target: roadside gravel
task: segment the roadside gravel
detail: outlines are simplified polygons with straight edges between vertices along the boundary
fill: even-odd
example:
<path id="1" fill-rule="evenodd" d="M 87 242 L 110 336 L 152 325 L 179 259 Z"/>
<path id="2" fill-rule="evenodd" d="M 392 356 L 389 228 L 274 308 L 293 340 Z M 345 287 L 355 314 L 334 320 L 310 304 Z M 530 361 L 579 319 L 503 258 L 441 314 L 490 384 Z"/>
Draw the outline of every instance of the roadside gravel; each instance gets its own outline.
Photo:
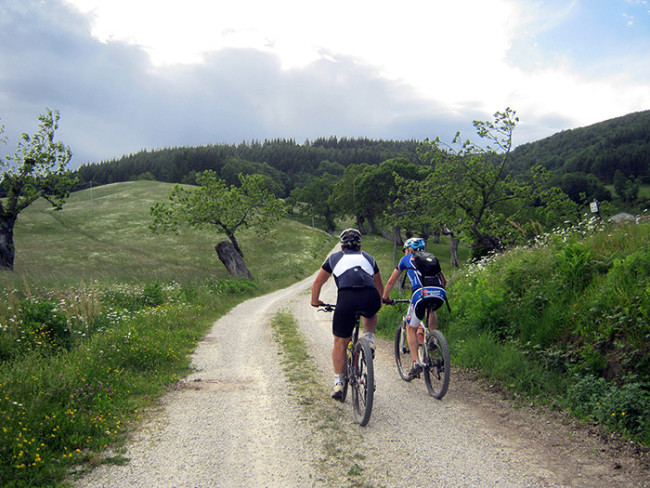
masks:
<path id="1" fill-rule="evenodd" d="M 525 409 L 514 410 L 510 402 L 482 387 L 465 373 L 453 374 L 448 395 L 440 402 L 428 396 L 422 380 L 406 383 L 395 372 L 391 343 L 380 341 L 375 362 L 377 387 L 372 418 L 364 429 L 352 423 L 351 403 L 341 404 L 328 399 L 331 376 L 331 316 L 310 307 L 308 294 L 313 277 L 288 288 L 241 304 L 216 323 L 192 356 L 195 370 L 175 391 L 170 391 L 152 411 L 127 446 L 128 465 L 103 465 L 78 482 L 77 487 L 174 487 L 178 488 L 332 486 L 399 487 L 587 487 L 591 488 L 650 487 L 646 458 L 635 454 L 633 446 L 607 443 L 564 418 Z M 313 394 L 318 399 L 305 406 L 282 370 L 283 351 L 274 339 L 269 321 L 281 309 L 292 313 L 311 352 L 319 386 Z M 322 299 L 335 301 L 335 291 L 331 279 L 323 289 Z"/>

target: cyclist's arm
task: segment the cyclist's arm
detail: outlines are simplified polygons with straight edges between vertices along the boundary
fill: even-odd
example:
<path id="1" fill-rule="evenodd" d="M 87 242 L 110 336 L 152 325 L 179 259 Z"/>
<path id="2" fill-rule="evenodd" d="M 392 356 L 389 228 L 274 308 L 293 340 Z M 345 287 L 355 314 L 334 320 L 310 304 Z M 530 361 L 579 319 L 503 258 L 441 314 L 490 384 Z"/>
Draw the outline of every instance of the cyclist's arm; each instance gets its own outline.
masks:
<path id="1" fill-rule="evenodd" d="M 386 300 L 389 298 L 389 294 L 401 275 L 402 271 L 396 267 L 392 273 L 387 282 L 383 292 L 382 298 Z"/>
<path id="2" fill-rule="evenodd" d="M 311 300 L 310 302 L 312 306 L 316 307 L 320 306 L 323 302 L 319 297 L 323 284 L 328 280 L 332 273 L 329 273 L 322 268 L 321 268 L 315 279 L 312 287 L 311 296 Z"/>
<path id="3" fill-rule="evenodd" d="M 383 296 L 384 288 L 383 282 L 379 272 L 378 272 L 374 274 L 373 279 L 374 279 L 375 285 L 381 297 L 382 294 Z"/>

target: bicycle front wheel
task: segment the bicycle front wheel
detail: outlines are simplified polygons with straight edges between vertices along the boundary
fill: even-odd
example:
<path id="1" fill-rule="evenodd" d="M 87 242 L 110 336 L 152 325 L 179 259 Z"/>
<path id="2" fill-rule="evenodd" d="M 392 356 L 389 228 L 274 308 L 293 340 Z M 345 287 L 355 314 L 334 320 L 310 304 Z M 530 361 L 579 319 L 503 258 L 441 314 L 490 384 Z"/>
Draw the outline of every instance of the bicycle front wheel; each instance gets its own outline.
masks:
<path id="1" fill-rule="evenodd" d="M 352 378 L 350 383 L 355 422 L 362 426 L 366 425 L 370 418 L 373 404 L 375 387 L 372 351 L 369 342 L 364 338 L 360 338 L 356 343 L 353 349 L 352 368 Z"/>
<path id="2" fill-rule="evenodd" d="M 428 335 L 426 343 L 427 349 L 427 356 L 424 371 L 424 378 L 429 394 L 435 398 L 440 399 L 445 395 L 448 389 L 450 378 L 450 353 L 447 341 L 442 332 L 438 330 L 433 330 Z"/>
<path id="3" fill-rule="evenodd" d="M 409 375 L 409 367 L 412 363 L 407 337 L 406 323 L 402 322 L 399 326 L 396 331 L 394 347 L 396 365 L 399 374 L 402 379 L 406 381 L 411 381 L 412 379 Z"/>

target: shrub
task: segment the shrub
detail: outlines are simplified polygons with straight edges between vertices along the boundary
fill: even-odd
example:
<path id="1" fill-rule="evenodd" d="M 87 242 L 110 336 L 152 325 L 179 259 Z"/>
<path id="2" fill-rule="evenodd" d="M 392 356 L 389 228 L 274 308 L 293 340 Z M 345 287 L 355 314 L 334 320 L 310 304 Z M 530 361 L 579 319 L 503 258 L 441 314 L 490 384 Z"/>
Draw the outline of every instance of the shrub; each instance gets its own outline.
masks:
<path id="1" fill-rule="evenodd" d="M 70 333 L 65 315 L 57 311 L 54 304 L 50 302 L 34 302 L 26 300 L 21 303 L 22 341 L 24 350 L 37 350 L 42 353 L 48 354 L 62 348 L 68 348 L 70 344 Z"/>

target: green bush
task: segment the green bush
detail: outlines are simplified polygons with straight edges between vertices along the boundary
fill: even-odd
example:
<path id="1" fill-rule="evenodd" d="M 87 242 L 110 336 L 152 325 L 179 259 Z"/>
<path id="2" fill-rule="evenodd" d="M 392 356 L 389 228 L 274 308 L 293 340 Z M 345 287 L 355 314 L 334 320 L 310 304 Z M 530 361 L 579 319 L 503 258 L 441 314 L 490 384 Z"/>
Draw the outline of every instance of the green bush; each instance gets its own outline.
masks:
<path id="1" fill-rule="evenodd" d="M 20 319 L 20 336 L 16 341 L 16 347 L 14 353 L 19 352 L 25 353 L 31 351 L 37 351 L 41 354 L 48 355 L 69 347 L 71 342 L 71 338 L 65 315 L 57 311 L 54 303 L 25 300 L 21 302 Z"/>
<path id="2" fill-rule="evenodd" d="M 572 382 L 568 386 L 566 398 L 568 408 L 575 412 L 579 417 L 590 420 L 595 420 L 615 430 L 621 431 L 646 442 L 650 442 L 650 412 L 647 408 L 650 403 L 650 393 L 645 385 L 638 383 L 631 383 L 620 386 L 607 381 L 602 377 L 591 375 L 575 375 Z"/>
<path id="3" fill-rule="evenodd" d="M 650 224 L 642 225 L 583 227 L 549 236 L 532 246 L 519 248 L 487 258 L 469 267 L 465 276 L 457 278 L 449 289 L 453 312 L 451 316 L 441 314 L 441 326 L 452 346 L 452 361 L 459 365 L 478 369 L 512 391 L 556 405 L 568 405 L 573 411 L 644 442 L 650 441 L 650 402 Z"/>

